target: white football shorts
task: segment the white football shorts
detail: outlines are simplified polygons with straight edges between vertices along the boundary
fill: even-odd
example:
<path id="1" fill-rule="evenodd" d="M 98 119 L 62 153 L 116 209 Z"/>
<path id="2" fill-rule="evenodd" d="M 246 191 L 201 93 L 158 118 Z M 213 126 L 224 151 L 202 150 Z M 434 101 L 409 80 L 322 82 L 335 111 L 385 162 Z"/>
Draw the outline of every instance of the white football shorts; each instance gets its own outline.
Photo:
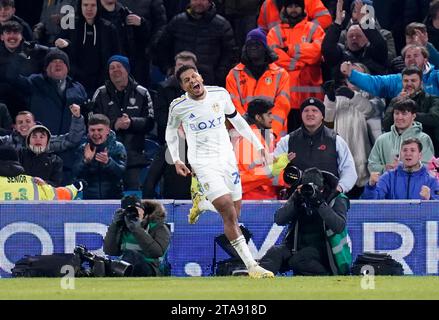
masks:
<path id="1" fill-rule="evenodd" d="M 228 163 L 224 163 L 216 166 L 212 164 L 194 169 L 197 178 L 200 183 L 203 192 L 207 199 L 211 202 L 223 195 L 227 194 L 231 194 L 233 202 L 242 199 L 242 188 L 240 178 L 239 171 L 235 163 Z"/>

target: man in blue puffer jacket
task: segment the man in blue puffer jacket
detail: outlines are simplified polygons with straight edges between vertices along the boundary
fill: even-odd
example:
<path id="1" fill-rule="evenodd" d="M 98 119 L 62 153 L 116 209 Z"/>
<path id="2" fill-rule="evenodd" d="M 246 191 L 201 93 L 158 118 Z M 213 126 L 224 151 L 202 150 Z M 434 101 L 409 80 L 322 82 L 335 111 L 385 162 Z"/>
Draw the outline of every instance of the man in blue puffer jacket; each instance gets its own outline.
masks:
<path id="1" fill-rule="evenodd" d="M 378 75 L 374 76 L 353 70 L 351 62 L 347 61 L 340 66 L 340 71 L 346 76 L 350 83 L 356 86 L 362 90 L 366 91 L 375 96 L 383 98 L 393 98 L 399 95 L 403 89 L 402 84 L 402 73 L 385 75 Z M 407 45 L 402 51 L 402 55 L 404 59 L 404 63 L 406 67 L 416 65 L 423 73 L 422 81 L 423 83 L 425 92 L 435 96 L 439 95 L 439 70 L 428 61 L 429 57 L 428 51 L 425 47 L 418 45 Z"/>
<path id="2" fill-rule="evenodd" d="M 378 172 L 371 172 L 371 176 L 362 196 L 363 199 L 409 199 L 432 200 L 439 200 L 439 180 L 429 174 L 427 168 L 421 164 L 422 152 L 422 143 L 416 138 L 408 138 L 402 142 L 401 146 L 400 157 L 402 162 L 395 170 L 387 171 L 380 177 Z"/>

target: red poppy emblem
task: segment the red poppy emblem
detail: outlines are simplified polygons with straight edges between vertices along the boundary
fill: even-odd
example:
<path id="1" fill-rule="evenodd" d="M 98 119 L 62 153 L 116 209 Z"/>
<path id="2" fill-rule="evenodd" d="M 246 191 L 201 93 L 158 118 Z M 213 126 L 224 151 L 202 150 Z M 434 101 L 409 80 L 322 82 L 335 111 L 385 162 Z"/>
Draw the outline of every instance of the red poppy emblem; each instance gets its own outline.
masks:
<path id="1" fill-rule="evenodd" d="M 326 145 L 323 145 L 323 144 L 319 146 L 318 149 L 319 150 L 323 151 L 326 150 Z"/>

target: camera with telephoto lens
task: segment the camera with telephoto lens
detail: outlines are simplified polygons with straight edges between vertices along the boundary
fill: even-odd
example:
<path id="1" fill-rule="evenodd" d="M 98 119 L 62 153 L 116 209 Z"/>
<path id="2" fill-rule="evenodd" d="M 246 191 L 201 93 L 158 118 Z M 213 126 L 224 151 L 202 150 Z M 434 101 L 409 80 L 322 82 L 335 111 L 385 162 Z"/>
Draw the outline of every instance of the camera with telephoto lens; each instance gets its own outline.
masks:
<path id="1" fill-rule="evenodd" d="M 124 197 L 123 197 L 121 201 L 121 207 L 124 211 L 124 215 L 130 220 L 136 220 L 139 216 L 138 208 L 143 208 L 143 206 L 140 199 L 137 197 L 133 195 L 128 195 Z"/>
<path id="2" fill-rule="evenodd" d="M 293 194 L 297 187 L 302 184 L 301 188 L 299 192 L 302 197 L 306 200 L 312 199 L 317 196 L 318 193 L 320 193 L 320 189 L 319 185 L 323 185 L 323 177 L 316 175 L 317 174 L 316 170 L 323 174 L 324 173 L 316 168 L 310 168 L 304 171 L 304 172 L 297 167 L 292 165 L 288 165 L 284 170 L 283 176 L 284 180 L 291 187 L 288 191 L 289 195 Z"/>
<path id="3" fill-rule="evenodd" d="M 306 183 L 308 184 L 303 184 L 300 191 L 301 195 L 306 199 L 311 199 L 317 196 L 317 193 L 320 192 L 318 186 L 313 183 Z"/>
<path id="4" fill-rule="evenodd" d="M 112 260 L 108 258 L 97 255 L 91 252 L 83 245 L 79 245 L 74 248 L 74 254 L 80 258 L 81 264 L 81 270 L 79 273 L 80 276 L 93 277 L 100 277 L 109 276 L 116 277 L 127 276 L 131 276 L 133 271 L 133 266 L 129 263 L 123 260 Z M 82 264 L 87 264 L 89 268 L 84 268 Z"/>

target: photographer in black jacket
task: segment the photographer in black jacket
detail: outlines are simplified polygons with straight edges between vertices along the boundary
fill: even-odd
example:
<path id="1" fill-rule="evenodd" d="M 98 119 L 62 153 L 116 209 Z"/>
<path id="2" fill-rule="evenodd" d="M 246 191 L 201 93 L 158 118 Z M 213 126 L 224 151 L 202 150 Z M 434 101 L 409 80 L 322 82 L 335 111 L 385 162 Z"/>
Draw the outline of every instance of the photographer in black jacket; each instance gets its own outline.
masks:
<path id="1" fill-rule="evenodd" d="M 337 190 L 338 180 L 333 174 L 313 167 L 306 170 L 302 173 L 295 167 L 287 167 L 284 174 L 284 178 L 287 183 L 293 184 L 291 177 L 295 177 L 297 188 L 282 207 L 277 210 L 274 217 L 275 222 L 279 225 L 289 225 L 288 232 L 282 244 L 271 247 L 260 261 L 260 266 L 275 273 L 293 270 L 294 275 L 330 275 L 347 273 L 348 267 L 340 269 L 334 253 L 334 244 L 328 242 L 328 234 L 334 233 L 339 234 L 345 230 L 347 213 L 349 206 L 349 199 Z M 344 249 L 350 250 L 345 243 L 346 239 L 342 239 L 339 244 Z M 350 252 L 346 254 L 350 257 Z M 294 170 L 294 174 L 290 175 Z"/>
<path id="2" fill-rule="evenodd" d="M 121 202 L 121 208 L 115 212 L 112 223 L 109 227 L 104 240 L 104 252 L 109 255 L 121 257 L 119 258 L 133 265 L 133 272 L 132 276 L 161 276 L 160 265 L 160 258 L 164 256 L 168 248 L 170 241 L 170 231 L 165 223 L 166 213 L 165 208 L 159 202 L 147 200 L 141 200 L 134 196 L 130 195 L 123 198 Z"/>

